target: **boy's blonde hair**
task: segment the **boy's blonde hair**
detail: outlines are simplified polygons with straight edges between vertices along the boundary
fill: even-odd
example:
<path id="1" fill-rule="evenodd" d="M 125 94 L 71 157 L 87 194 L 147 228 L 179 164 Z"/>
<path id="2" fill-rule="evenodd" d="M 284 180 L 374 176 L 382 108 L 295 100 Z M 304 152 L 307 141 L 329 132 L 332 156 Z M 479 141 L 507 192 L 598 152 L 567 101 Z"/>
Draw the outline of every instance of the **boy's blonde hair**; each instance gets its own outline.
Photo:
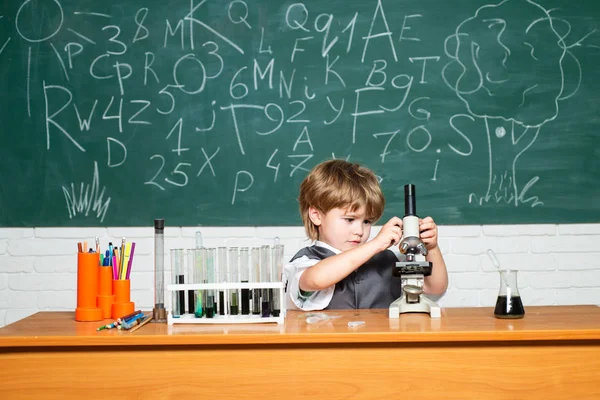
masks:
<path id="1" fill-rule="evenodd" d="M 385 199 L 378 181 L 373 172 L 368 168 L 342 160 L 329 160 L 316 165 L 303 181 L 300 187 L 299 202 L 300 211 L 307 235 L 312 240 L 318 240 L 318 228 L 309 218 L 309 208 L 313 207 L 325 214 L 335 208 L 348 208 L 353 211 L 365 206 L 365 215 L 374 223 L 382 216 L 385 204 Z"/>

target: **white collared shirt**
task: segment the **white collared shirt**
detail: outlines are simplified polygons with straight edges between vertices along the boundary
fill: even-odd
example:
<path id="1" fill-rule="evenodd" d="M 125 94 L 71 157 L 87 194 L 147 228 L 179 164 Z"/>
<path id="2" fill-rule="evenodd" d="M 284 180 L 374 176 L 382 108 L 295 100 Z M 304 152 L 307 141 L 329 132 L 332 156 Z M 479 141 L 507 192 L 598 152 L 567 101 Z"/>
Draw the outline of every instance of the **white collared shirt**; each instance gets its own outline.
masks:
<path id="1" fill-rule="evenodd" d="M 332 299 L 335 289 L 335 284 L 323 290 L 313 292 L 307 297 L 301 295 L 299 285 L 299 281 L 301 276 L 306 269 L 311 267 L 322 260 L 316 259 L 311 259 L 305 255 L 287 263 L 284 267 L 283 275 L 286 282 L 286 301 L 287 309 L 298 309 L 306 311 L 321 310 L 327 307 Z M 337 254 L 342 252 L 323 242 L 316 240 L 314 245 L 328 249 Z"/>

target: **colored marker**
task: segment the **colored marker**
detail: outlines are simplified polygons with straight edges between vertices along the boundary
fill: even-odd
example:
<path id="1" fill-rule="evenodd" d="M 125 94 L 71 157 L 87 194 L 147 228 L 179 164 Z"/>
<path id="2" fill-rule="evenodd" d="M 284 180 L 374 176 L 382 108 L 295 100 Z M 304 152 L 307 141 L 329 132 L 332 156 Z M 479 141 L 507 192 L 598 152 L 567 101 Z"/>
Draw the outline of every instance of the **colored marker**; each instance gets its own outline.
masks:
<path id="1" fill-rule="evenodd" d="M 143 312 L 140 310 L 138 310 L 131 313 L 117 319 L 117 322 L 120 322 L 124 320 L 129 319 Z"/>
<path id="2" fill-rule="evenodd" d="M 134 321 L 144 317 L 146 316 L 142 313 L 136 315 L 135 316 L 130 318 L 123 321 L 121 322 L 125 324 L 130 324 Z"/>
<path id="3" fill-rule="evenodd" d="M 118 326 L 118 329 L 123 329 L 127 330 L 141 323 L 143 320 L 142 318 L 138 318 L 128 323 L 129 322 L 125 322 Z"/>
<path id="4" fill-rule="evenodd" d="M 127 267 L 126 278 L 124 279 L 128 280 L 130 279 L 130 275 L 135 248 L 135 242 L 132 242 L 131 244 L 131 248 L 129 256 L 129 258 Z"/>

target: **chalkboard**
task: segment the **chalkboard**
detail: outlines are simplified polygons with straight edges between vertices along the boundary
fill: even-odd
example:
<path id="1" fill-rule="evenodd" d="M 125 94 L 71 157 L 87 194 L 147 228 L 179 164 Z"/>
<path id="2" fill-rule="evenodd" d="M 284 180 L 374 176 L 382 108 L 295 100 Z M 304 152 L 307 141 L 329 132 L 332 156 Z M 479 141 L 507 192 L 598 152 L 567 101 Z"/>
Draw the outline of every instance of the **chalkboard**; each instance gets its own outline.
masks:
<path id="1" fill-rule="evenodd" d="M 153 218 L 165 218 L 167 226 L 301 225 L 297 202 L 299 184 L 311 168 L 325 159 L 342 158 L 369 166 L 379 177 L 387 200 L 385 218 L 404 213 L 403 185 L 416 184 L 418 215 L 431 215 L 441 224 L 579 223 L 600 221 L 600 149 L 600 4 L 595 0 L 578 1 L 380 0 L 283 1 L 117 0 L 4 1 L 0 13 L 1 136 L 0 226 L 151 226 Z"/>

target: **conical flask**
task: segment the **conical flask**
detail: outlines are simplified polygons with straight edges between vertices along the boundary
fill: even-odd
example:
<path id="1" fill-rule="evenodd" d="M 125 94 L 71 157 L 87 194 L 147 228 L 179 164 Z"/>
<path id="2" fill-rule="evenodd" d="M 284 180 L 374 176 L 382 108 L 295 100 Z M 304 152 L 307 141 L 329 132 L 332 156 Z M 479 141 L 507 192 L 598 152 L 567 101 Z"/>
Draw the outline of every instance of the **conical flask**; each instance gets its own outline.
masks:
<path id="1" fill-rule="evenodd" d="M 517 281 L 517 270 L 499 270 L 500 278 L 500 288 L 494 312 L 494 316 L 497 318 L 514 319 L 523 317 L 525 313 L 522 301 L 518 290 Z"/>

